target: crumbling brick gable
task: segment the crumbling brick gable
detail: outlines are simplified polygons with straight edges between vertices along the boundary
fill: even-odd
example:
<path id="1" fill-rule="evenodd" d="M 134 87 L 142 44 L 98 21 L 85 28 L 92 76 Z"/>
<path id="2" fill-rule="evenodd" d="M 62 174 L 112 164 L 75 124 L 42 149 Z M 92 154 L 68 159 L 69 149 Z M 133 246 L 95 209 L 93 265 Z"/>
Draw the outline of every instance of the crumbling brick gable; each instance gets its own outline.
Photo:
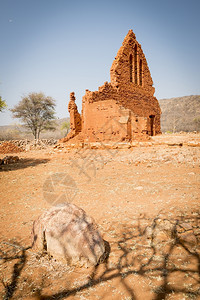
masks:
<path id="1" fill-rule="evenodd" d="M 145 56 L 141 48 L 141 46 L 136 40 L 135 34 L 130 30 L 125 38 L 123 43 L 117 54 L 116 58 L 113 62 L 110 72 L 111 82 L 112 85 L 118 87 L 123 84 L 127 89 L 127 85 L 133 88 L 135 87 L 143 92 L 144 90 L 153 96 L 155 89 L 152 87 L 153 83 L 149 69 L 147 63 Z"/>

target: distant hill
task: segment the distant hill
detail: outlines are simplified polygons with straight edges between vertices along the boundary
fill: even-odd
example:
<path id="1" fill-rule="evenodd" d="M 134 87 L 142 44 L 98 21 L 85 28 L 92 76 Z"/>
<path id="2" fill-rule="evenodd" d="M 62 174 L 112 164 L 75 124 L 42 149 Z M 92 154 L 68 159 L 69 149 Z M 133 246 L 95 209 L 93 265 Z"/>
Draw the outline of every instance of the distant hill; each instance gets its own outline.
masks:
<path id="1" fill-rule="evenodd" d="M 30 139 L 30 140 L 34 139 L 33 135 L 27 129 L 25 126 L 18 124 L 14 124 L 12 125 L 0 126 L 0 140 L 9 140 Z M 46 131 L 41 133 L 40 138 L 43 139 L 52 139 L 50 138 L 56 139 L 60 139 L 64 137 L 66 135 L 68 131 L 65 127 L 65 129 L 62 128 L 62 124 L 66 122 L 70 123 L 69 122 L 69 118 L 63 118 L 61 119 L 56 119 L 56 130 L 54 131 Z"/>
<path id="2" fill-rule="evenodd" d="M 187 96 L 175 98 L 168 99 L 164 99 L 158 100 L 162 111 L 161 120 L 161 128 L 162 132 L 170 131 L 173 132 L 178 132 L 183 131 L 187 132 L 196 131 L 200 131 L 200 95 L 194 95 L 190 96 Z"/>

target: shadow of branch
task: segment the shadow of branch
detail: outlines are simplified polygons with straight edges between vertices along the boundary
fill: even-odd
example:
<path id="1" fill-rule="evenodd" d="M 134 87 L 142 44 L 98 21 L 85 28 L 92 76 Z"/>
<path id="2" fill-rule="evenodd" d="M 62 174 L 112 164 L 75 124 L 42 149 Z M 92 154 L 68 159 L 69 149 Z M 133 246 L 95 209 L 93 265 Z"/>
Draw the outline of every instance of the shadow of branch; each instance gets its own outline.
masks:
<path id="1" fill-rule="evenodd" d="M 36 166 L 40 164 L 45 164 L 51 159 L 40 159 L 26 158 L 22 158 L 24 159 L 20 159 L 19 162 L 9 164 L 1 165 L 0 166 L 0 172 L 7 171 L 9 171 L 23 169 Z"/>
<path id="2" fill-rule="evenodd" d="M 147 292 L 151 293 L 152 299 L 157 300 L 165 299 L 170 296 L 176 294 L 183 297 L 186 295 L 193 299 L 197 299 L 200 295 L 200 249 L 199 244 L 200 216 L 199 212 L 195 216 L 183 214 L 173 218 L 163 214 L 153 219 L 146 217 L 139 217 L 126 224 L 113 223 L 110 229 L 109 228 L 111 239 L 107 245 L 107 252 L 113 255 L 107 255 L 104 261 L 89 269 L 89 275 L 84 283 L 80 283 L 75 287 L 69 283 L 68 274 L 64 275 L 67 287 L 51 294 L 48 294 L 45 288 L 47 284 L 44 279 L 41 285 L 37 290 L 37 300 L 43 300 L 64 299 L 99 286 L 100 284 L 104 286 L 105 298 L 109 290 L 109 281 L 118 280 L 119 284 L 129 298 L 135 300 L 139 299 L 138 292 L 140 281 L 144 280 L 148 280 Z M 10 285 L 6 289 L 6 296 L 13 295 L 17 287 L 17 281 L 19 277 L 26 260 L 22 251 L 22 256 L 13 269 L 13 277 Z"/>
<path id="3" fill-rule="evenodd" d="M 5 283 L 2 278 L 2 283 L 4 287 L 4 293 L 3 300 L 8 300 L 12 298 L 15 291 L 16 291 L 18 284 L 19 279 L 22 271 L 25 266 L 27 258 L 26 251 L 32 247 L 25 247 L 27 248 L 22 247 L 19 243 L 15 242 L 16 243 L 2 242 L 1 241 L 1 245 L 3 244 L 7 246 L 7 250 L 9 246 L 10 249 L 11 247 L 11 251 L 9 251 L 9 256 L 6 251 L 3 251 L 0 247 L 0 258 L 3 262 L 4 263 L 17 260 L 16 264 L 15 262 L 14 264 L 10 281 L 10 283 Z"/>

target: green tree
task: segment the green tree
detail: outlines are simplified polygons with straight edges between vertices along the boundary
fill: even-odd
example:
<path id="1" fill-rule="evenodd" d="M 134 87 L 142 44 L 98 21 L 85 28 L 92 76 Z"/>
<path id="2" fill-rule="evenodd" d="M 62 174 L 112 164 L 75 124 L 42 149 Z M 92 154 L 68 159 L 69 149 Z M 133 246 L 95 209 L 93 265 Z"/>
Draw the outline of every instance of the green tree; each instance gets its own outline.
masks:
<path id="1" fill-rule="evenodd" d="M 35 138 L 35 139 L 39 139 L 40 133 L 45 130 L 55 130 L 55 126 L 54 122 L 55 118 L 55 99 L 54 101 L 51 97 L 47 97 L 42 93 L 30 93 L 29 95 L 23 98 L 22 99 L 13 109 L 11 109 L 14 118 L 22 119 L 21 120 L 25 126 L 30 129 Z"/>
<path id="2" fill-rule="evenodd" d="M 69 131 L 70 127 L 70 122 L 68 121 L 64 121 L 61 125 L 60 129 L 62 129 L 60 130 L 66 134 L 64 135 L 67 135 Z"/>
<path id="3" fill-rule="evenodd" d="M 0 96 L 0 112 L 4 110 L 7 106 L 5 101 L 1 99 L 3 98 Z"/>

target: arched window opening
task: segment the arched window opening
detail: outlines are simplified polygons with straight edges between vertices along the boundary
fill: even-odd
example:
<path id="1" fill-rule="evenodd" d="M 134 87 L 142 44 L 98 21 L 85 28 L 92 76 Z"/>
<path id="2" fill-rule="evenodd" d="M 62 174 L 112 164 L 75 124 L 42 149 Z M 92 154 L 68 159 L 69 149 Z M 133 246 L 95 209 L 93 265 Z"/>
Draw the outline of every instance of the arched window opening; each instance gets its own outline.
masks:
<path id="1" fill-rule="evenodd" d="M 135 70 L 134 81 L 136 85 L 138 83 L 137 76 L 137 43 L 134 48 L 134 72 Z"/>
<path id="2" fill-rule="evenodd" d="M 129 59 L 130 73 L 130 82 L 133 82 L 132 74 L 133 72 L 133 58 L 131 53 Z"/>
<path id="3" fill-rule="evenodd" d="M 142 81 L 143 77 L 142 79 L 142 61 L 140 58 L 139 69 L 139 83 L 142 87 L 143 82 Z"/>

